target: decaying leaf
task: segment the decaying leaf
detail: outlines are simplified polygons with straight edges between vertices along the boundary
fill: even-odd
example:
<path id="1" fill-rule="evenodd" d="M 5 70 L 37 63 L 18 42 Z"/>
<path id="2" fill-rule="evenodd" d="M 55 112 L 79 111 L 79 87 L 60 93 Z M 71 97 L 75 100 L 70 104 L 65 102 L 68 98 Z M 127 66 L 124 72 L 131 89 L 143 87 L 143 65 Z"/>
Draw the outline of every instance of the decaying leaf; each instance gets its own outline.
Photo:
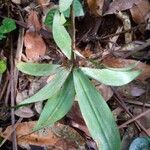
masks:
<path id="1" fill-rule="evenodd" d="M 25 52 L 27 57 L 29 60 L 33 60 L 35 61 L 39 59 L 41 57 L 45 55 L 46 49 L 46 45 L 44 41 L 41 36 L 40 36 L 38 32 L 41 28 L 41 25 L 38 19 L 38 17 L 35 11 L 31 11 L 30 13 L 27 21 L 29 29 L 26 32 L 24 38 L 24 45 L 26 48 Z"/>
<path id="2" fill-rule="evenodd" d="M 97 15 L 102 16 L 102 15 L 107 9 L 110 2 L 110 0 L 87 0 L 87 3 L 91 13 L 95 15 Z"/>
<path id="3" fill-rule="evenodd" d="M 79 133 L 78 133 L 72 128 L 68 126 L 61 124 L 58 123 L 50 127 L 48 127 L 33 133 L 32 130 L 36 123 L 35 121 L 30 121 L 32 122 L 27 122 L 19 123 L 16 129 L 17 139 L 18 144 L 21 145 L 27 144 L 41 146 L 49 146 L 47 147 L 55 146 L 55 148 L 60 149 L 58 148 L 65 149 L 70 149 L 74 150 L 82 148 L 85 149 L 85 142 L 83 138 L 81 137 Z M 5 131 L 0 133 L 0 135 L 4 138 L 11 132 L 12 128 L 11 126 L 8 126 L 6 130 Z M 8 139 L 11 140 L 11 138 Z"/>
<path id="4" fill-rule="evenodd" d="M 147 0 L 142 0 L 144 1 L 140 1 L 137 5 L 133 6 L 130 10 L 132 17 L 135 22 L 139 24 L 140 23 L 146 22 L 145 21 L 145 19 L 147 15 L 150 11 L 150 2 Z"/>
<path id="5" fill-rule="evenodd" d="M 27 107 L 20 108 L 16 110 L 15 111 L 15 115 L 16 115 L 23 118 L 30 118 L 34 116 L 34 111 L 29 107 L 31 106 L 25 106 Z M 28 97 L 28 93 L 27 95 L 28 91 L 26 90 L 24 91 L 20 92 L 22 93 L 18 92 L 16 98 L 16 102 L 17 104 L 21 102 L 26 98 Z"/>
<path id="6" fill-rule="evenodd" d="M 103 60 L 103 63 L 107 66 L 115 68 L 121 68 L 129 66 L 129 65 L 137 63 L 137 61 L 129 59 L 125 59 L 112 57 L 111 56 L 106 58 Z M 150 78 L 150 66 L 141 62 L 139 62 L 135 68 L 138 69 L 142 70 L 142 72 L 138 78 L 136 79 L 143 81 L 144 81 L 149 78 Z"/>
<path id="7" fill-rule="evenodd" d="M 104 14 L 113 14 L 119 11 L 121 11 L 126 10 L 131 8 L 135 5 L 136 5 L 140 2 L 144 0 L 114 0 L 109 6 L 109 8 L 107 12 Z"/>

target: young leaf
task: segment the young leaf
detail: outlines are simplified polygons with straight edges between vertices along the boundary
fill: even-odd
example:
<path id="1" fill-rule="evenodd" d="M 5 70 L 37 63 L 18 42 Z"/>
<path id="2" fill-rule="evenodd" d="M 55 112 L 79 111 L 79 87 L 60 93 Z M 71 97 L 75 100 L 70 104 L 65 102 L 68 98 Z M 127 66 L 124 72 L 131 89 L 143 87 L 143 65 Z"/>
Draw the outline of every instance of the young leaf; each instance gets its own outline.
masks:
<path id="1" fill-rule="evenodd" d="M 16 29 L 16 26 L 15 21 L 9 18 L 5 18 L 3 21 L 1 26 L 0 27 L 0 33 L 2 33 L 3 34 L 8 33 Z"/>
<path id="2" fill-rule="evenodd" d="M 140 75 L 141 71 L 118 71 L 107 69 L 95 69 L 87 68 L 82 67 L 81 69 L 85 74 L 94 79 L 104 84 L 114 86 L 121 86 L 127 84 L 133 80 Z"/>
<path id="3" fill-rule="evenodd" d="M 69 8 L 73 1 L 74 0 L 59 0 L 59 4 L 60 12 L 64 12 L 65 11 Z"/>
<path id="4" fill-rule="evenodd" d="M 73 2 L 73 6 L 76 18 L 77 17 L 84 16 L 84 11 L 82 5 L 79 0 L 74 0 Z M 70 8 L 68 9 L 64 12 L 64 16 L 67 17 L 71 16 L 70 15 Z"/>
<path id="5" fill-rule="evenodd" d="M 7 66 L 6 65 L 6 61 L 2 59 L 0 59 L 0 74 L 4 73 L 6 70 Z"/>
<path id="6" fill-rule="evenodd" d="M 53 25 L 53 36 L 55 41 L 58 46 L 66 56 L 69 59 L 71 59 L 71 38 L 69 34 L 65 28 L 61 23 L 61 17 L 58 11 L 56 11 L 54 16 Z"/>
<path id="7" fill-rule="evenodd" d="M 57 93 L 60 89 L 64 83 L 68 76 L 70 72 L 69 70 L 62 69 L 62 70 L 58 72 L 53 80 L 51 81 L 45 86 L 35 94 L 32 96 L 26 99 L 20 103 L 19 104 L 19 105 L 23 105 L 32 103 L 45 100 L 51 97 Z"/>
<path id="8" fill-rule="evenodd" d="M 70 109 L 73 103 L 74 98 L 75 94 L 74 86 L 73 81 L 73 77 L 71 73 L 70 75 L 66 81 L 65 82 L 63 86 L 57 94 L 49 99 L 48 100 L 46 103 L 44 108 L 42 112 L 34 130 L 38 130 L 42 128 L 52 124 L 54 123 L 66 115 L 66 114 Z"/>
<path id="9" fill-rule="evenodd" d="M 19 62 L 17 65 L 18 70 L 26 74 L 36 76 L 48 76 L 48 75 L 56 73 L 59 68 L 59 65 L 49 64 L 43 64 L 33 63 L 29 63 Z"/>
<path id="10" fill-rule="evenodd" d="M 48 27 L 52 27 L 54 15 L 57 10 L 58 9 L 51 9 L 46 16 L 45 23 L 44 21 L 45 25 L 47 25 Z"/>
<path id="11" fill-rule="evenodd" d="M 118 130 L 112 114 L 108 106 L 103 98 L 100 94 L 92 84 L 89 80 L 86 75 L 84 75 L 82 71 L 80 69 L 73 71 L 74 83 L 76 92 L 78 99 L 79 104 L 81 112 L 88 128 L 93 138 L 96 142 L 98 146 L 99 150 L 119 150 L 120 148 L 120 138 Z"/>

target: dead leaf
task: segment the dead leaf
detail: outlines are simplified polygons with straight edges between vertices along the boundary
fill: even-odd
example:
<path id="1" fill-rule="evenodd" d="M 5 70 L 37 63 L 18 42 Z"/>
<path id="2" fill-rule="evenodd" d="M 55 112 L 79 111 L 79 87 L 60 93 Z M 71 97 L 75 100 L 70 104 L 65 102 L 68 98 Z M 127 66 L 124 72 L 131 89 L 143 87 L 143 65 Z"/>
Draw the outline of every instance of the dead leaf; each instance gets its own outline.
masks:
<path id="1" fill-rule="evenodd" d="M 15 111 L 15 115 L 16 115 L 23 118 L 30 118 L 34 116 L 34 111 L 29 107 L 31 106 L 25 106 L 27 107 L 19 108 L 16 110 Z M 23 90 L 25 91 L 19 92 L 17 93 L 16 100 L 17 105 L 18 104 L 24 100 L 24 99 L 28 97 L 28 90 Z"/>
<path id="2" fill-rule="evenodd" d="M 26 48 L 25 53 L 26 51 L 26 55 L 29 60 L 35 60 L 35 61 L 39 59 L 41 57 L 45 55 L 46 50 L 46 46 L 44 41 L 40 35 L 38 33 L 34 32 L 29 32 L 27 31 L 24 38 L 24 45 Z"/>
<path id="3" fill-rule="evenodd" d="M 119 11 L 121 11 L 126 10 L 131 8 L 135 5 L 136 5 L 143 0 L 115 0 L 111 3 L 110 3 L 108 11 L 104 14 L 106 15 L 107 14 L 113 14 Z"/>
<path id="4" fill-rule="evenodd" d="M 86 135 L 90 136 L 90 134 L 86 125 L 84 121 L 81 113 L 79 107 L 78 102 L 75 101 L 73 105 L 71 110 L 70 111 L 67 115 L 67 117 L 69 117 L 71 121 L 70 121 L 72 126 L 79 129 L 80 130 L 82 130 L 85 134 L 86 132 Z"/>
<path id="5" fill-rule="evenodd" d="M 135 23 L 139 24 L 144 22 L 147 20 L 145 19 L 147 15 L 150 11 L 150 2 L 147 0 L 142 0 L 144 1 L 140 1 L 137 5 L 133 6 L 130 10 L 132 17 L 135 22 Z"/>
<path id="6" fill-rule="evenodd" d="M 72 128 L 66 125 L 65 125 L 58 123 L 50 127 L 48 127 L 33 133 L 32 130 L 35 125 L 36 122 L 34 121 L 30 121 L 32 122 L 27 122 L 19 123 L 17 127 L 16 126 L 17 142 L 20 145 L 25 145 L 25 144 L 41 146 L 48 146 L 50 147 L 55 146 L 55 148 L 60 149 L 58 148 L 65 150 L 63 149 L 68 149 L 75 150 L 81 148 L 85 149 L 85 142 L 78 132 L 77 132 Z M 4 138 L 11 132 L 12 128 L 12 126 L 8 126 L 6 130 L 5 131 L 0 133 L 0 136 Z M 11 140 L 11 138 L 8 139 Z"/>
<path id="7" fill-rule="evenodd" d="M 109 56 L 103 60 L 103 64 L 105 64 L 107 66 L 117 68 L 121 68 L 129 66 L 129 65 L 137 63 L 137 61 L 135 60 L 127 59 L 117 58 L 110 56 Z M 137 69 L 142 70 L 142 71 L 141 75 L 136 79 L 143 81 L 144 81 L 149 78 L 150 78 L 150 65 L 145 64 L 141 62 L 139 62 L 136 67 L 135 69 Z"/>
<path id="8" fill-rule="evenodd" d="M 17 4 L 21 4 L 21 0 L 10 0 L 14 3 Z"/>
<path id="9" fill-rule="evenodd" d="M 96 87 L 101 93 L 105 100 L 107 101 L 113 96 L 113 92 L 110 87 L 103 84 L 97 86 Z"/>
<path id="10" fill-rule="evenodd" d="M 39 35 L 38 31 L 41 29 L 41 25 L 38 19 L 38 17 L 35 11 L 31 11 L 28 17 L 27 23 L 29 28 L 26 32 L 24 38 L 24 45 L 26 48 L 25 52 L 28 59 L 31 60 L 36 61 L 40 59 L 40 57 L 44 56 L 46 51 L 46 45 L 44 41 L 40 35 Z"/>
<path id="11" fill-rule="evenodd" d="M 87 3 L 91 13 L 92 14 L 100 16 L 104 15 L 103 14 L 107 9 L 110 2 L 110 0 L 87 0 Z"/>
<path id="12" fill-rule="evenodd" d="M 22 118 L 30 118 L 34 116 L 34 112 L 30 109 L 32 108 L 26 107 L 22 108 L 20 108 L 15 111 L 15 115 L 16 115 Z"/>
<path id="13" fill-rule="evenodd" d="M 27 22 L 30 32 L 31 30 L 34 31 L 40 31 L 41 27 L 42 27 L 39 21 L 39 19 L 37 15 L 37 12 L 33 10 L 31 10 L 28 17 Z M 31 29 L 31 27 L 32 27 L 32 28 Z"/>

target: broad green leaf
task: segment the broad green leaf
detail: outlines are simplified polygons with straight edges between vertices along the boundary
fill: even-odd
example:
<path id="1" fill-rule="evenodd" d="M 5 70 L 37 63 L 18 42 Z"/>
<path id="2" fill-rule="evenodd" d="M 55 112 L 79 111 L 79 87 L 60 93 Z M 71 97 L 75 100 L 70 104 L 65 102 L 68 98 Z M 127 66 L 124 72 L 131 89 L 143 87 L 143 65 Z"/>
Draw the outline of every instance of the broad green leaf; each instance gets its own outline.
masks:
<path id="1" fill-rule="evenodd" d="M 0 59 L 0 74 L 4 73 L 5 72 L 7 68 L 6 63 L 6 61 L 2 59 Z"/>
<path id="2" fill-rule="evenodd" d="M 150 150 L 150 138 L 148 137 L 139 137 L 135 139 L 131 144 L 129 150 Z"/>
<path id="3" fill-rule="evenodd" d="M 77 17 L 84 16 L 84 12 L 83 7 L 79 0 L 74 0 L 73 2 L 73 6 L 76 18 Z M 64 16 L 67 17 L 71 16 L 70 15 L 70 8 L 68 9 L 64 12 Z"/>
<path id="4" fill-rule="evenodd" d="M 59 0 L 59 4 L 60 12 L 64 12 L 65 11 L 69 8 L 73 1 L 74 0 Z"/>
<path id="5" fill-rule="evenodd" d="M 54 123 L 59 120 L 66 115 L 66 113 L 70 110 L 74 100 L 75 93 L 73 81 L 73 77 L 71 73 L 70 75 L 66 81 L 65 82 L 63 86 L 57 94 L 49 99 L 48 100 L 46 103 L 42 112 L 34 130 L 38 130 Z"/>
<path id="6" fill-rule="evenodd" d="M 32 96 L 26 99 L 20 103 L 19 104 L 20 106 L 23 105 L 32 103 L 45 100 L 52 97 L 53 96 L 58 92 L 64 83 L 68 76 L 70 72 L 69 70 L 62 69 L 61 71 L 57 73 L 54 79 L 48 83 L 40 90 L 35 94 Z"/>
<path id="7" fill-rule="evenodd" d="M 33 63 L 29 63 L 19 62 L 17 65 L 18 70 L 26 74 L 36 76 L 47 76 L 51 74 L 53 74 L 57 72 L 58 69 L 59 71 L 59 65 L 49 64 L 43 64 Z"/>
<path id="8" fill-rule="evenodd" d="M 87 68 L 82 67 L 81 69 L 85 74 L 94 79 L 104 84 L 114 86 L 121 86 L 127 84 L 133 80 L 140 75 L 141 71 L 118 71 L 107 69 L 95 69 Z"/>
<path id="9" fill-rule="evenodd" d="M 115 68 L 109 67 L 104 65 L 106 68 L 111 70 L 118 71 L 129 71 L 133 69 L 137 66 L 139 62 L 135 63 L 134 63 L 126 67 L 122 68 Z"/>
<path id="10" fill-rule="evenodd" d="M 57 10 L 58 9 L 51 9 L 46 16 L 45 23 L 44 21 L 45 25 L 46 25 L 50 27 L 52 27 L 54 15 Z"/>
<path id="11" fill-rule="evenodd" d="M 71 38 L 69 34 L 65 28 L 61 23 L 61 17 L 58 11 L 57 11 L 54 16 L 53 25 L 53 37 L 56 43 L 61 50 L 66 56 L 69 59 L 71 59 L 71 50 L 72 52 L 71 43 Z"/>
<path id="12" fill-rule="evenodd" d="M 0 33 L 2 33 L 3 34 L 8 33 L 16 29 L 16 26 L 15 21 L 9 18 L 5 18 L 3 21 L 1 26 L 0 27 Z"/>
<path id="13" fill-rule="evenodd" d="M 88 128 L 93 138 L 96 142 L 98 146 L 99 150 L 120 150 L 120 138 L 118 130 L 112 114 L 108 106 L 103 98 L 100 94 L 92 84 L 89 80 L 86 75 L 84 75 L 82 71 L 79 69 L 74 71 L 74 81 L 75 89 L 77 96 L 81 112 Z"/>

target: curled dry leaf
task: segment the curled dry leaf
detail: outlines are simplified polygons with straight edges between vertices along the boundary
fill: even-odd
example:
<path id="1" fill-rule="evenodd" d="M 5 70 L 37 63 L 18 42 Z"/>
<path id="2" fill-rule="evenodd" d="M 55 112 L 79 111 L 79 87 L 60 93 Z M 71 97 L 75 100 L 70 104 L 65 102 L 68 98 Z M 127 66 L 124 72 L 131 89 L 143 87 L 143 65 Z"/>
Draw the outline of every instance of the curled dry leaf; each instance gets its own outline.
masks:
<path id="1" fill-rule="evenodd" d="M 103 64 L 104 64 L 109 67 L 117 68 L 121 68 L 129 66 L 132 64 L 136 64 L 137 62 L 136 60 L 126 59 L 111 57 L 113 56 L 109 56 L 103 60 Z M 141 75 L 136 79 L 143 81 L 144 81 L 149 78 L 150 78 L 150 66 L 141 62 L 139 62 L 135 68 L 136 69 L 142 70 L 142 71 Z"/>
<path id="2" fill-rule="evenodd" d="M 145 22 L 146 21 L 146 17 L 150 11 L 150 2 L 147 0 L 142 0 L 144 1 L 140 1 L 137 5 L 133 6 L 130 10 L 132 17 L 135 22 L 135 23 L 139 24 Z"/>
<path id="3" fill-rule="evenodd" d="M 34 111 L 31 111 L 33 110 L 29 107 L 31 106 L 25 106 L 27 107 L 19 108 L 15 111 L 15 115 L 16 115 L 23 118 L 30 118 L 34 116 Z M 28 97 L 28 93 L 27 95 L 28 91 L 26 90 L 24 91 L 20 92 L 22 93 L 18 92 L 16 98 L 16 103 L 18 104 L 24 100 L 24 99 Z"/>
<path id="4" fill-rule="evenodd" d="M 79 133 L 78 133 L 72 128 L 68 126 L 61 124 L 58 123 L 50 127 L 48 127 L 33 133 L 32 130 L 34 127 L 36 123 L 35 121 L 30 121 L 32 122 L 27 122 L 19 123 L 16 129 L 17 139 L 17 143 L 20 145 L 28 144 L 33 145 L 50 147 L 55 146 L 55 148 L 60 149 L 70 149 L 75 150 L 81 148 L 85 149 L 85 142 L 83 138 L 81 137 Z M 8 126 L 6 130 L 5 131 L 0 133 L 0 137 L 1 136 L 4 138 L 11 132 L 12 128 L 12 126 Z M 11 138 L 8 139 L 11 140 Z"/>
<path id="5" fill-rule="evenodd" d="M 27 22 L 29 28 L 26 32 L 24 38 L 24 45 L 26 48 L 25 52 L 28 59 L 31 60 L 36 61 L 40 59 L 40 57 L 44 56 L 46 51 L 46 45 L 44 41 L 41 36 L 40 36 L 38 32 L 41 28 L 41 25 L 38 19 L 38 17 L 35 11 L 31 11 L 31 13 L 29 15 Z"/>
<path id="6" fill-rule="evenodd" d="M 107 12 L 106 11 L 105 15 L 108 14 L 113 14 L 119 11 L 121 11 L 126 10 L 131 8 L 135 5 L 136 5 L 140 2 L 144 0 L 114 0 L 109 6 L 109 8 Z"/>

